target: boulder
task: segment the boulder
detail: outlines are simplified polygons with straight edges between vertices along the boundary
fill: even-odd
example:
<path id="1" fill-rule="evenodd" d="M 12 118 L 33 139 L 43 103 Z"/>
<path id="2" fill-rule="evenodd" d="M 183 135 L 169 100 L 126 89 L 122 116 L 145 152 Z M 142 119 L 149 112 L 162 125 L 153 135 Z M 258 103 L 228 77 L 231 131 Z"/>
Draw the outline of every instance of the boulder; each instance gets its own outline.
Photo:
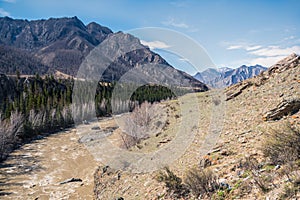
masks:
<path id="1" fill-rule="evenodd" d="M 64 181 L 60 182 L 60 185 L 72 182 L 82 182 L 82 179 L 78 178 L 71 178 L 69 179 L 68 179 Z"/>
<path id="2" fill-rule="evenodd" d="M 265 121 L 278 120 L 285 116 L 290 115 L 291 115 L 298 112 L 300 108 L 300 98 L 289 98 L 291 99 L 286 99 L 281 102 L 273 109 L 269 111 L 265 114 L 263 118 Z"/>

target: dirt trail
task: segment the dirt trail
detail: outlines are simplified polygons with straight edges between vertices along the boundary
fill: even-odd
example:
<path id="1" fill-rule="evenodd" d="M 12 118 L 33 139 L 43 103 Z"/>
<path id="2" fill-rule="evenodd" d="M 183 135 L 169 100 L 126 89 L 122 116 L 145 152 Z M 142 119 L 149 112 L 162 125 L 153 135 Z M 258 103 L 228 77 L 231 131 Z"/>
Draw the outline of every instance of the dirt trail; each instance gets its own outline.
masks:
<path id="1" fill-rule="evenodd" d="M 76 133 L 76 129 L 71 130 L 52 135 L 23 146 L 18 150 L 14 151 L 5 162 L 0 165 L 0 199 L 93 199 L 93 183 L 94 185 L 93 175 L 98 165 L 98 164 L 83 144 L 78 143 L 79 136 Z M 71 178 L 77 178 L 82 179 L 82 182 L 72 182 L 64 184 L 59 183 Z"/>

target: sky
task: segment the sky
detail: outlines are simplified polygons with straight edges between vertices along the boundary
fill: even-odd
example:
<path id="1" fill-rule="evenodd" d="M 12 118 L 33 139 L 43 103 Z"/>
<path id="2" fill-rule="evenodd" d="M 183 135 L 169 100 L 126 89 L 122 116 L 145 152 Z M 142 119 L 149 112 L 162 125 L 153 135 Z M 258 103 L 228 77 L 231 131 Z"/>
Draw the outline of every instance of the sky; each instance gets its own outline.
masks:
<path id="1" fill-rule="evenodd" d="M 0 0 L 0 16 L 7 16 L 24 19 L 46 19 L 52 17 L 69 17 L 76 16 L 86 24 L 93 21 L 110 28 L 115 32 L 119 31 L 128 32 L 137 36 L 154 51 L 162 55 L 172 65 L 193 75 L 199 70 L 209 67 L 230 67 L 234 68 L 244 65 L 252 65 L 259 64 L 268 67 L 292 53 L 300 54 L 300 0 L 253 0 L 249 1 L 239 0 L 196 0 L 192 1 L 186 0 L 153 0 L 149 1 L 137 0 L 111 0 L 107 1 L 97 0 L 87 0 L 83 1 L 75 0 Z M 143 38 L 143 34 L 139 34 L 136 30 L 145 28 L 152 27 L 177 33 L 181 35 L 177 40 L 178 44 L 168 44 L 168 37 L 153 37 Z M 210 66 L 205 62 L 194 62 L 184 55 L 171 50 L 172 45 L 184 45 L 185 52 L 204 54 L 197 59 L 202 61 L 204 56 L 210 58 L 214 66 Z M 188 43 L 182 44 L 178 41 L 187 38 L 202 48 L 188 50 Z"/>

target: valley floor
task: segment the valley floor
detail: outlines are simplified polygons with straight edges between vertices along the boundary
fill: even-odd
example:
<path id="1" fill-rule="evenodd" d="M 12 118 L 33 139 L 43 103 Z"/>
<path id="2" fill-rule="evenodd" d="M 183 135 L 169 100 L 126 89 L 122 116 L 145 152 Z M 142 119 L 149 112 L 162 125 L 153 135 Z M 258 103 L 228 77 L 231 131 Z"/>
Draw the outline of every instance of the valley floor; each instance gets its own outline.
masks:
<path id="1" fill-rule="evenodd" d="M 13 152 L 0 168 L 0 194 L 2 199 L 93 199 L 95 194 L 97 199 L 115 199 L 121 197 L 125 199 L 176 199 L 169 195 L 164 183 L 158 182 L 156 178 L 158 173 L 155 166 L 148 165 L 148 161 L 137 157 L 125 157 L 129 155 L 142 155 L 163 150 L 169 150 L 169 156 L 158 154 L 164 159 L 149 158 L 158 162 L 158 166 L 163 167 L 159 164 L 167 164 L 172 172 L 184 180 L 187 172 L 191 168 L 200 166 L 202 161 L 206 162 L 208 167 L 217 175 L 218 179 L 231 186 L 230 190 L 222 190 L 215 192 L 217 199 L 274 199 L 284 194 L 284 189 L 290 186 L 292 181 L 281 174 L 287 171 L 288 165 L 283 164 L 278 167 L 264 155 L 261 148 L 266 140 L 270 131 L 278 129 L 281 124 L 300 126 L 300 113 L 299 108 L 278 120 L 266 120 L 263 115 L 288 99 L 300 99 L 300 86 L 299 67 L 294 67 L 288 70 L 274 74 L 269 78 L 264 77 L 251 79 L 250 84 L 246 82 L 223 90 L 213 90 L 202 93 L 188 94 L 176 100 L 167 101 L 157 105 L 159 111 L 155 121 L 166 125 L 160 131 L 128 149 L 126 156 L 121 156 L 117 150 L 110 148 L 112 146 L 120 146 L 122 120 L 118 123 L 113 119 L 106 119 L 85 125 L 81 125 L 71 130 L 52 135 L 25 145 Z M 251 158 L 258 160 L 257 169 L 246 169 L 245 160 Z M 225 101 L 225 94 L 233 94 L 239 90 L 243 90 L 229 100 Z M 72 178 L 83 180 L 62 184 L 60 183 Z M 257 180 L 263 181 L 264 190 L 257 184 Z M 190 138 L 191 142 L 184 149 L 181 145 L 186 143 Z M 146 163 L 140 172 L 139 163 Z M 298 166 L 289 171 L 298 172 Z M 179 150 L 178 159 L 172 160 Z M 125 115 L 114 118 L 121 120 Z M 166 163 L 159 163 L 159 161 L 169 161 Z M 115 168 L 111 170 L 107 165 Z M 133 171 L 139 173 L 132 173 L 128 171 Z M 123 149 L 121 153 L 127 152 Z M 137 158 L 137 162 L 132 162 Z"/>

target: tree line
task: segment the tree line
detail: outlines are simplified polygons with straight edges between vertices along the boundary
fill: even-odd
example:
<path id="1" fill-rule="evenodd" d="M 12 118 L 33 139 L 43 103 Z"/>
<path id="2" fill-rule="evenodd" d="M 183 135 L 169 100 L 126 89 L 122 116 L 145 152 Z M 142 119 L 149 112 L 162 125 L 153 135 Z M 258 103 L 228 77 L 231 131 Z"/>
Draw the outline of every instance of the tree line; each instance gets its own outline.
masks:
<path id="1" fill-rule="evenodd" d="M 72 126 L 75 119 L 72 117 L 77 114 L 81 116 L 79 120 L 88 120 L 90 112 L 98 117 L 108 116 L 114 114 L 132 111 L 134 107 L 146 101 L 152 103 L 167 99 L 177 98 L 175 94 L 183 94 L 190 91 L 176 88 L 168 88 L 164 86 L 156 85 L 146 85 L 138 87 L 131 83 L 126 84 L 122 84 L 120 92 L 113 94 L 115 88 L 118 83 L 113 82 L 109 83 L 99 82 L 96 85 L 96 90 L 94 90 L 95 86 L 94 82 L 83 81 L 79 81 L 78 93 L 76 98 L 80 99 L 80 105 L 76 105 L 72 104 L 72 95 L 75 82 L 73 79 L 56 79 L 52 76 L 47 76 L 41 77 L 37 74 L 32 77 L 20 77 L 19 73 L 15 76 L 0 75 L 0 156 L 0 160 L 5 158 L 8 153 L 18 145 L 34 138 L 42 134 L 54 132 Z M 91 101 L 86 98 L 89 92 L 95 98 Z M 136 88 L 128 99 L 127 91 L 131 91 Z"/>

